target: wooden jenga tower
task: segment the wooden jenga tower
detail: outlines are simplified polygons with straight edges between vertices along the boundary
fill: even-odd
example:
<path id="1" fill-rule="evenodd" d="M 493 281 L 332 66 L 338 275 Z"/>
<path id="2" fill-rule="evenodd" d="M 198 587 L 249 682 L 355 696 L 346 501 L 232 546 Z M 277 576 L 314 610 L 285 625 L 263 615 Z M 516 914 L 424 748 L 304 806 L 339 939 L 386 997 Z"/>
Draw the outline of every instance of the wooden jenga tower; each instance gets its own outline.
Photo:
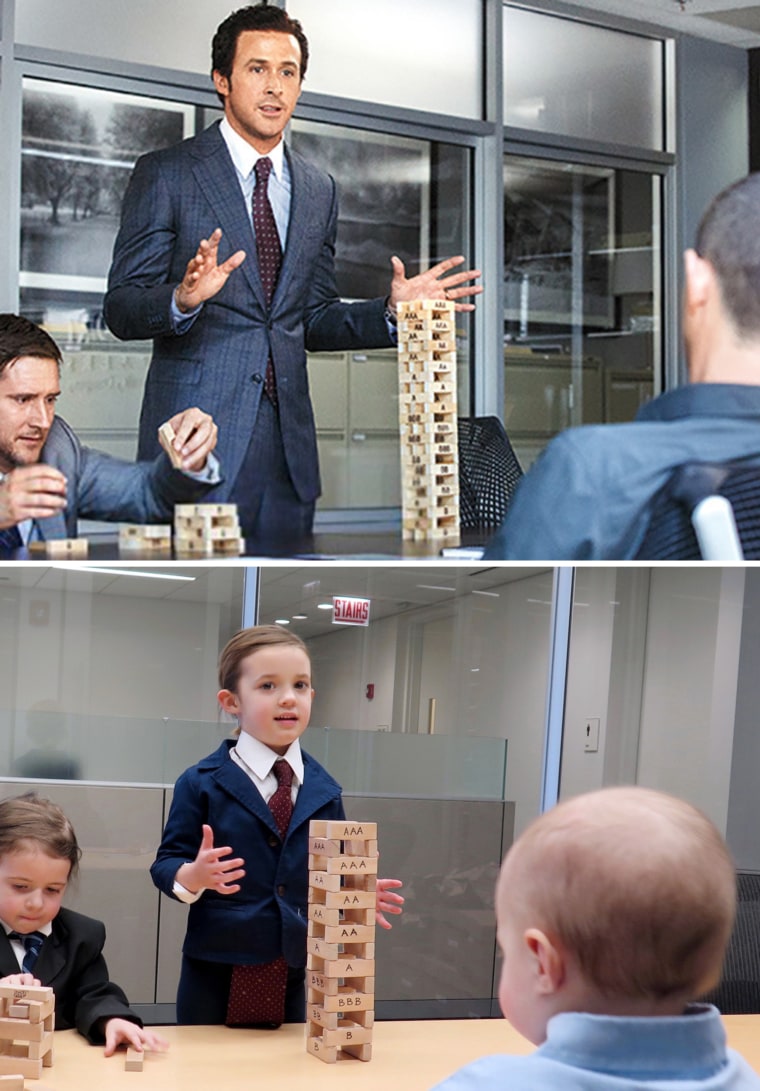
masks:
<path id="1" fill-rule="evenodd" d="M 459 511 L 455 315 L 454 304 L 450 301 L 425 300 L 399 303 L 398 309 L 399 409 L 401 444 L 403 537 L 408 540 L 422 540 L 430 538 L 459 539 Z"/>
<path id="2" fill-rule="evenodd" d="M 309 889 L 307 957 L 307 1050 L 327 1063 L 352 1058 L 367 1061 L 371 1059 L 372 1028 L 374 1024 L 375 914 L 378 851 L 376 823 L 314 820 L 309 825 Z"/>
<path id="3" fill-rule="evenodd" d="M 244 541 L 241 536 L 237 505 L 230 503 L 218 504 L 175 504 L 174 514 L 175 550 L 177 555 L 238 556 L 244 549 Z"/>
<path id="4" fill-rule="evenodd" d="M 48 987 L 0 986 L 0 1075 L 20 1075 L 25 1078 L 40 1079 L 43 1067 L 50 1067 L 53 1063 L 53 1040 L 55 1003 L 53 989 Z"/>

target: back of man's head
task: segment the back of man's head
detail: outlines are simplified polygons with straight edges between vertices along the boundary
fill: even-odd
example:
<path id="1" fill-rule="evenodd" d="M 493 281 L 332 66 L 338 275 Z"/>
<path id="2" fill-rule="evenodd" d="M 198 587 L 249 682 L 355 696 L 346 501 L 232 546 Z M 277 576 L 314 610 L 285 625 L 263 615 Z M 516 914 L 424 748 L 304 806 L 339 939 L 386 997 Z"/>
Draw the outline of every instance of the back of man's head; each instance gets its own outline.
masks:
<path id="1" fill-rule="evenodd" d="M 521 836 L 507 856 L 497 891 L 497 913 L 515 915 L 527 927 L 536 926 L 552 937 L 575 962 L 588 987 L 603 999 L 661 1002 L 670 998 L 694 999 L 717 983 L 735 912 L 736 888 L 734 866 L 720 833 L 702 813 L 682 800 L 643 788 L 623 787 L 606 789 L 570 799 L 541 816 Z"/>
<path id="2" fill-rule="evenodd" d="M 60 365 L 62 359 L 60 350 L 49 334 L 27 319 L 18 315 L 5 313 L 0 315 L 0 377 L 12 361 L 25 356 L 54 360 Z"/>
<path id="3" fill-rule="evenodd" d="M 695 249 L 699 256 L 709 261 L 716 273 L 725 310 L 732 320 L 738 335 L 743 339 L 751 339 L 760 336 L 760 173 L 753 173 L 723 190 L 709 205 L 702 218 L 696 236 Z"/>

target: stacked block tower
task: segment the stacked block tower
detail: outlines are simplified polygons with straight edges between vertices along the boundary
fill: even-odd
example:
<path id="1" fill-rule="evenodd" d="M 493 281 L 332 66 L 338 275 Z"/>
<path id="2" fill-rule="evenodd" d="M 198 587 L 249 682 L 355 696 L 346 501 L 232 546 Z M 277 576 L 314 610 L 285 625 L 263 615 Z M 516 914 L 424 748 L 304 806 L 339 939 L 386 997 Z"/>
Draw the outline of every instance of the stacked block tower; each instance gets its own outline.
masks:
<path id="1" fill-rule="evenodd" d="M 328 1063 L 354 1058 L 364 1061 L 371 1060 L 371 1044 L 374 1021 L 375 915 L 378 852 L 376 823 L 313 820 L 309 825 L 309 890 L 307 960 L 307 1051 Z"/>
<path id="2" fill-rule="evenodd" d="M 0 1076 L 12 1075 L 38 1080 L 42 1075 L 42 1068 L 52 1066 L 55 999 L 52 987 L 0 986 Z"/>
<path id="3" fill-rule="evenodd" d="M 176 504 L 174 510 L 174 544 L 177 555 L 236 556 L 244 551 L 245 543 L 241 535 L 237 505 L 230 503 L 208 504 Z"/>
<path id="4" fill-rule="evenodd" d="M 399 411 L 401 442 L 403 538 L 407 540 L 422 540 L 430 538 L 459 539 L 459 501 L 456 372 L 455 311 L 452 301 L 426 300 L 415 302 L 403 302 L 398 305 Z"/>

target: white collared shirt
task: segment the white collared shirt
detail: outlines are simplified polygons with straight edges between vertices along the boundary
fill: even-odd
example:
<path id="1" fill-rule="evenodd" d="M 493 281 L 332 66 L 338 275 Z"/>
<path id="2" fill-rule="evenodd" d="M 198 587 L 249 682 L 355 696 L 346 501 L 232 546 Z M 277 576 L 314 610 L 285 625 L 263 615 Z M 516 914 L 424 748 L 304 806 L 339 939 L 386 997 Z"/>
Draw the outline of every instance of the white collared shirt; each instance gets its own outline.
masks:
<path id="1" fill-rule="evenodd" d="M 291 198 L 291 183 L 290 172 L 285 155 L 285 147 L 283 139 L 264 157 L 234 130 L 225 117 L 220 124 L 220 133 L 224 140 L 236 170 L 248 213 L 252 223 L 252 196 L 255 185 L 254 166 L 260 158 L 268 157 L 272 164 L 268 187 L 268 194 L 283 251 L 287 240 Z"/>

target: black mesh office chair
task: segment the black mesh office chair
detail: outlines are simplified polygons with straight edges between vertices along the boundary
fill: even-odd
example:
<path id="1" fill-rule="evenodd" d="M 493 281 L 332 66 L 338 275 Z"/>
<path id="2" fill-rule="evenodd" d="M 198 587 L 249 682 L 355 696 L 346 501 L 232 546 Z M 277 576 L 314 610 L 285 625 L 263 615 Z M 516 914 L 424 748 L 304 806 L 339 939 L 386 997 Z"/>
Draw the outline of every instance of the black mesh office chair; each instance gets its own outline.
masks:
<path id="1" fill-rule="evenodd" d="M 685 465 L 677 469 L 655 499 L 649 525 L 636 557 L 640 560 L 695 560 L 702 559 L 725 561 L 760 558 L 760 465 L 747 465 L 745 461 L 719 464 L 697 463 Z"/>
<path id="2" fill-rule="evenodd" d="M 716 1005 L 723 1014 L 743 1014 L 760 1013 L 760 873 L 741 873 L 737 875 L 738 893 L 737 918 L 727 951 L 721 983 L 703 999 Z"/>
<path id="3" fill-rule="evenodd" d="M 492 530 L 498 528 L 502 523 L 514 491 L 523 473 L 505 430 L 497 417 L 477 417 L 458 419 L 460 505 L 460 520 L 462 528 Z"/>

